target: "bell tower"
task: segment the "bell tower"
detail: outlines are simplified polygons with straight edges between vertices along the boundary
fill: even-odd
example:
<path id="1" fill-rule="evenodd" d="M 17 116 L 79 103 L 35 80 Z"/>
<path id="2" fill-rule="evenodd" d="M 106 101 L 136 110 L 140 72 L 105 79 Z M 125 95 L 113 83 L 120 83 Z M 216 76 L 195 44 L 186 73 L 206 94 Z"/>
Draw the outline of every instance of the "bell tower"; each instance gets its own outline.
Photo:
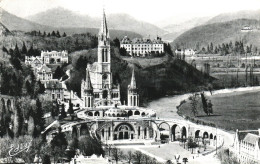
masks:
<path id="1" fill-rule="evenodd" d="M 132 75 L 131 82 L 129 86 L 128 87 L 128 106 L 139 106 L 139 93 L 138 95 L 137 90 L 135 76 L 134 71 L 133 69 Z"/>
<path id="2" fill-rule="evenodd" d="M 86 78 L 85 82 L 84 79 L 81 84 L 81 96 L 83 100 L 84 104 L 84 107 L 88 108 L 92 108 L 93 106 L 94 99 L 93 96 L 93 88 L 91 82 L 89 72 L 87 68 L 86 70 Z"/>

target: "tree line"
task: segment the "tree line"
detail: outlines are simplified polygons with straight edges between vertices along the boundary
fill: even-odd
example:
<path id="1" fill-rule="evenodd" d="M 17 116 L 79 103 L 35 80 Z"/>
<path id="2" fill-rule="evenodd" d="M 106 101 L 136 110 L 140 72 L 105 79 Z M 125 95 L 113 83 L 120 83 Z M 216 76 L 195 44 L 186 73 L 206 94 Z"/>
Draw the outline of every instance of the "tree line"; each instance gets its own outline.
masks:
<path id="1" fill-rule="evenodd" d="M 198 53 L 201 54 L 219 54 L 223 56 L 230 54 L 238 54 L 253 53 L 257 54 L 258 50 L 258 48 L 257 47 L 253 47 L 252 44 L 248 45 L 246 45 L 242 42 L 244 41 L 235 41 L 235 43 L 234 44 L 231 40 L 229 43 L 225 43 L 219 44 L 214 46 L 212 42 L 211 43 L 206 46 L 208 47 L 202 47 L 201 49 L 197 49 L 199 50 Z M 199 46 L 196 47 L 199 48 Z"/>
<path id="2" fill-rule="evenodd" d="M 57 30 L 56 32 L 54 31 L 46 33 L 44 30 L 44 32 L 38 31 L 33 30 L 33 31 L 26 33 L 31 35 L 34 36 L 49 37 L 55 37 L 59 38 L 61 37 L 65 37 L 68 35 L 64 32 L 63 34 L 59 34 L 61 33 Z"/>

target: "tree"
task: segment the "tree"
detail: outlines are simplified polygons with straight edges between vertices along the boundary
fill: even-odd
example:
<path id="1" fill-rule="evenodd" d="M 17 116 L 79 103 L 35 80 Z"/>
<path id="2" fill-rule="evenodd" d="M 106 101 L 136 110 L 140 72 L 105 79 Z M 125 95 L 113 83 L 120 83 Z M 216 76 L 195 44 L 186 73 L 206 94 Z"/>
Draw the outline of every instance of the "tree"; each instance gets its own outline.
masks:
<path id="1" fill-rule="evenodd" d="M 23 54 L 27 54 L 27 48 L 25 44 L 25 42 L 23 42 L 22 50 L 21 53 Z"/>
<path id="2" fill-rule="evenodd" d="M 15 58 L 19 58 L 20 59 L 21 58 L 21 54 L 17 44 L 17 42 L 14 50 L 14 56 Z"/>
<path id="3" fill-rule="evenodd" d="M 68 35 L 64 32 L 62 36 L 62 37 L 66 37 Z"/>
<path id="4" fill-rule="evenodd" d="M 211 100 L 209 100 L 207 105 L 208 109 L 209 116 L 211 114 L 213 114 L 213 106 L 211 102 Z"/>
<path id="5" fill-rule="evenodd" d="M 52 149 L 52 153 L 56 156 L 54 157 L 61 157 L 65 155 L 65 151 L 67 147 L 68 144 L 64 133 L 63 134 L 62 130 L 60 126 L 58 129 L 58 132 L 55 137 L 51 140 L 50 144 Z"/>
<path id="6" fill-rule="evenodd" d="M 39 133 L 40 133 L 40 131 L 44 130 L 45 121 L 44 116 L 44 114 L 42 108 L 42 104 L 38 98 L 36 100 L 36 109 L 34 117 L 36 127 L 38 131 L 36 132 Z"/>
<path id="7" fill-rule="evenodd" d="M 191 137 L 188 138 L 188 142 L 187 145 L 188 143 L 188 148 L 191 148 L 192 152 L 193 155 L 193 149 L 197 147 L 196 141 L 195 143 Z"/>
<path id="8" fill-rule="evenodd" d="M 51 164 L 50 157 L 49 155 L 45 154 L 44 153 L 42 160 L 42 164 Z"/>
<path id="9" fill-rule="evenodd" d="M 115 47 L 116 47 L 120 48 L 120 42 L 118 38 L 116 38 L 113 40 Z"/>
<path id="10" fill-rule="evenodd" d="M 135 160 L 137 164 L 141 164 L 142 163 L 143 155 L 140 151 L 136 151 L 134 154 L 134 160 Z"/>
<path id="11" fill-rule="evenodd" d="M 133 158 L 133 154 L 132 151 L 128 151 L 126 157 L 128 163 L 131 164 Z"/>
<path id="12" fill-rule="evenodd" d="M 209 115 L 208 109 L 207 106 L 207 100 L 204 95 L 204 93 L 201 93 L 201 98 L 204 112 L 208 115 Z"/>
<path id="13" fill-rule="evenodd" d="M 34 135 L 35 127 L 34 120 L 32 116 L 29 116 L 28 125 L 28 133 L 31 137 L 32 136 Z"/>
<path id="14" fill-rule="evenodd" d="M 53 75 L 54 80 L 55 79 L 59 79 L 65 74 L 63 70 L 62 70 L 60 66 L 58 66 L 55 71 Z"/>
<path id="15" fill-rule="evenodd" d="M 56 35 L 55 31 L 52 31 L 51 36 L 56 36 Z"/>
<path id="16" fill-rule="evenodd" d="M 59 31 L 56 32 L 56 37 L 60 38 L 61 37 Z"/>
<path id="17" fill-rule="evenodd" d="M 90 156 L 94 154 L 98 155 L 102 155 L 104 153 L 101 142 L 96 139 L 95 139 L 88 135 L 84 135 L 79 137 L 79 148 L 82 153 L 86 156 Z"/>
<path id="18" fill-rule="evenodd" d="M 197 110 L 197 103 L 198 105 L 197 95 L 198 94 L 194 93 L 190 96 L 191 103 L 190 101 L 191 109 L 191 111 L 195 117 L 196 117 L 198 113 Z"/>
<path id="19" fill-rule="evenodd" d="M 16 105 L 16 108 L 14 116 L 14 125 L 13 129 L 15 137 L 19 137 L 21 134 L 23 123 L 23 117 L 21 111 L 20 106 Z"/>
<path id="20" fill-rule="evenodd" d="M 73 105 L 70 99 L 69 103 L 69 107 L 68 112 L 70 115 L 74 114 Z"/>
<path id="21" fill-rule="evenodd" d="M 44 30 L 43 37 L 47 36 L 46 35 L 46 32 Z"/>
<path id="22" fill-rule="evenodd" d="M 119 49 L 119 52 L 121 56 L 127 56 L 128 55 L 126 49 L 123 47 Z"/>
<path id="23" fill-rule="evenodd" d="M 122 158 L 123 154 L 123 152 L 119 149 L 115 147 L 111 149 L 113 150 L 111 151 L 113 159 L 117 162 L 115 163 L 117 164 L 120 159 Z"/>
<path id="24" fill-rule="evenodd" d="M 65 111 L 65 107 L 64 104 L 62 104 L 61 113 L 60 112 L 61 116 L 62 119 L 66 117 L 67 116 Z"/>

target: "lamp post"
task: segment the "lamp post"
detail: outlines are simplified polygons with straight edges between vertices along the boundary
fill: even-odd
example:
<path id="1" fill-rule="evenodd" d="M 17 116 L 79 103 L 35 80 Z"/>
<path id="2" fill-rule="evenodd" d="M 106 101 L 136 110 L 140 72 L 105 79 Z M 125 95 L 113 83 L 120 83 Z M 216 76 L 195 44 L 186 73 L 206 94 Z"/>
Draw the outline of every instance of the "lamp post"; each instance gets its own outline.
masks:
<path id="1" fill-rule="evenodd" d="M 216 146 L 216 156 L 217 154 L 217 125 L 216 128 L 216 144 L 215 142 Z"/>

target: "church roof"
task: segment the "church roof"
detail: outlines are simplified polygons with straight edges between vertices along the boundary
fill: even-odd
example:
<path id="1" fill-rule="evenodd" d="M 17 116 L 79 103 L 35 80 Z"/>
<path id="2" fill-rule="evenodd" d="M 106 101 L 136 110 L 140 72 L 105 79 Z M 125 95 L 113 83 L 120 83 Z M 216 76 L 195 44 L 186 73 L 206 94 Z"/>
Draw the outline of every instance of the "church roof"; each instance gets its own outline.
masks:
<path id="1" fill-rule="evenodd" d="M 131 81 L 130 85 L 130 89 L 137 89 L 136 84 L 135 76 L 134 69 L 133 69 Z"/>
<path id="2" fill-rule="evenodd" d="M 85 83 L 84 87 L 85 85 L 84 89 L 87 90 L 93 90 L 93 88 L 91 82 L 89 71 L 90 70 L 86 69 L 86 78 Z"/>
<path id="3" fill-rule="evenodd" d="M 247 133 L 247 134 L 243 140 L 244 141 L 251 144 L 254 144 L 259 141 L 260 137 L 258 135 L 250 133 Z"/>

